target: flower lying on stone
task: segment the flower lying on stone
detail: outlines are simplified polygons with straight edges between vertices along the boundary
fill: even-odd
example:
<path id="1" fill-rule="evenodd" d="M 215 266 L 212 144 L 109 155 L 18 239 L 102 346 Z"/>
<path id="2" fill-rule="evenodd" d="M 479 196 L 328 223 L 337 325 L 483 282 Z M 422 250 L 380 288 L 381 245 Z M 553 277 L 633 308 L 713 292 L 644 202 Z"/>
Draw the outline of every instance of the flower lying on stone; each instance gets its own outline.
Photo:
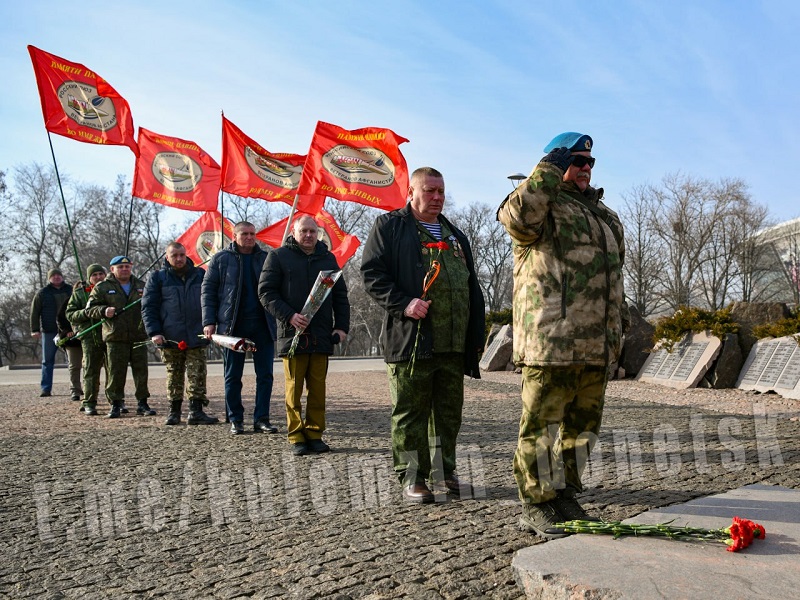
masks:
<path id="1" fill-rule="evenodd" d="M 716 541 L 726 543 L 728 551 L 736 552 L 749 546 L 754 539 L 765 539 L 766 533 L 764 527 L 752 521 L 734 516 L 732 524 L 726 528 L 714 529 L 672 526 L 673 521 L 661 524 L 627 524 L 620 522 L 603 522 L 580 520 L 574 520 L 556 524 L 547 531 L 551 532 L 604 534 L 612 535 L 616 538 L 626 535 L 657 537 L 665 537 L 678 540 L 689 541 Z"/>

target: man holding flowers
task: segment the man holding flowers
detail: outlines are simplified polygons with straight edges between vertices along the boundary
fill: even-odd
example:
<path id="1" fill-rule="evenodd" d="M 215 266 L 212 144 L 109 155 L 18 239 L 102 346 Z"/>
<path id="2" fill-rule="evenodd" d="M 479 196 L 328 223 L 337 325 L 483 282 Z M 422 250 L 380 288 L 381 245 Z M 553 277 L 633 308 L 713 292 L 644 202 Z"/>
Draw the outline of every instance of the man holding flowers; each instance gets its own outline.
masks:
<path id="1" fill-rule="evenodd" d="M 456 473 L 456 439 L 461 427 L 465 374 L 479 379 L 478 354 L 484 344 L 485 326 L 484 301 L 475 272 L 472 254 L 467 237 L 441 214 L 445 199 L 443 175 L 434 168 L 422 167 L 411 175 L 407 206 L 378 217 L 365 244 L 361 268 L 365 289 L 385 311 L 382 336 L 393 404 L 391 422 L 394 469 L 403 487 L 403 499 L 413 502 L 431 503 L 436 499 L 425 481 L 443 482 L 449 494 L 460 495 L 462 488 Z"/>
<path id="2" fill-rule="evenodd" d="M 130 362 L 137 402 L 137 414 L 141 416 L 151 416 L 157 413 L 149 407 L 147 400 L 150 395 L 148 387 L 148 360 L 146 347 L 138 343 L 147 339 L 141 316 L 141 300 L 144 290 L 144 282 L 132 275 L 133 263 L 129 257 L 121 255 L 110 259 L 111 274 L 92 289 L 85 312 L 90 319 L 103 319 L 102 334 L 107 350 L 108 383 L 106 389 L 107 396 L 112 405 L 108 418 L 119 418 L 122 411 L 127 368 Z"/>
<path id="3" fill-rule="evenodd" d="M 189 425 L 218 423 L 218 419 L 205 414 L 203 408 L 208 405 L 206 393 L 206 348 L 209 342 L 203 334 L 201 303 L 201 288 L 205 271 L 187 258 L 185 247 L 177 242 L 170 242 L 166 247 L 164 267 L 150 276 L 146 284 L 142 304 L 142 316 L 146 332 L 153 344 L 160 349 L 167 374 L 167 392 L 170 403 L 170 411 L 165 425 L 179 425 L 185 386 L 188 387 L 189 410 L 187 421 Z"/>
<path id="4" fill-rule="evenodd" d="M 81 337 L 84 397 L 81 409 L 86 416 L 94 416 L 98 414 L 96 408 L 99 392 L 101 371 L 106 365 L 106 346 L 102 338 L 102 332 L 96 328 Z M 87 282 L 80 281 L 75 284 L 73 293 L 67 303 L 65 315 L 71 324 L 76 335 L 99 322 L 99 319 L 90 319 L 86 314 L 85 309 L 87 305 L 90 293 L 95 285 L 105 280 L 107 273 L 103 266 L 97 263 L 89 265 L 86 272 Z M 109 375 L 106 369 L 106 381 Z"/>
<path id="5" fill-rule="evenodd" d="M 326 379 L 329 355 L 333 353 L 333 345 L 344 341 L 349 330 L 350 308 L 345 281 L 340 276 L 337 281 L 330 275 L 340 271 L 336 259 L 324 242 L 318 240 L 318 225 L 310 215 L 303 215 L 293 222 L 291 235 L 287 237 L 282 247 L 270 252 L 264 264 L 259 283 L 259 295 L 261 303 L 276 318 L 278 325 L 278 354 L 283 358 L 288 439 L 295 455 L 327 452 L 331 448 L 321 439 L 325 428 Z M 311 293 L 316 311 L 308 316 L 302 311 Z M 304 383 L 307 389 L 305 418 L 302 414 L 301 399 Z M 316 286 L 321 272 L 325 275 Z"/>

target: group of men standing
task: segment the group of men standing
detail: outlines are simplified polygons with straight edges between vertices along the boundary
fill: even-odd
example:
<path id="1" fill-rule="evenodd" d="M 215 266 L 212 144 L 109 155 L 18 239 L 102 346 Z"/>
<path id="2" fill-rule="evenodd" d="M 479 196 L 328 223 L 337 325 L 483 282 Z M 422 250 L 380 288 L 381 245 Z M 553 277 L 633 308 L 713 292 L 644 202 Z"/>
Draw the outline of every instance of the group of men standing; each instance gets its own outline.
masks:
<path id="1" fill-rule="evenodd" d="M 146 340 L 159 347 L 167 369 L 168 425 L 180 424 L 183 398 L 188 390 L 188 424 L 213 424 L 219 420 L 206 414 L 206 346 L 216 334 L 250 339 L 258 349 L 253 353 L 256 382 L 253 428 L 255 432 L 277 433 L 270 420 L 274 353 L 283 358 L 287 435 L 295 456 L 330 451 L 324 440 L 327 366 L 335 344 L 345 341 L 349 331 L 349 305 L 344 278 L 339 278 L 314 316 L 302 314 L 304 305 L 320 272 L 338 270 L 335 258 L 318 236 L 318 225 L 310 215 L 296 219 L 282 247 L 265 253 L 256 242 L 254 224 L 244 221 L 235 224 L 233 243 L 213 256 L 205 271 L 188 259 L 183 245 L 169 243 L 163 269 L 144 282 L 131 275 L 132 262 L 124 255 L 113 258 L 109 277 L 100 265 L 92 265 L 70 299 L 65 313 L 76 334 L 102 319 L 102 335 L 81 335 L 86 414 L 95 414 L 102 360 L 108 368 L 107 394 L 113 418 L 122 413 L 127 363 L 132 366 L 138 415 L 155 414 L 148 405 Z M 591 187 L 593 138 L 569 131 L 554 138 L 530 176 L 502 202 L 496 216 L 511 236 L 514 255 L 514 361 L 522 370 L 522 413 L 513 469 L 523 507 L 521 527 L 548 538 L 564 535 L 554 525 L 565 520 L 590 518 L 575 498 L 583 490 L 580 475 L 600 426 L 609 367 L 618 357 L 628 320 L 622 285 L 624 242 L 620 218 L 602 202 L 603 190 Z M 442 214 L 445 198 L 444 178 L 439 171 L 425 166 L 411 174 L 406 207 L 378 216 L 364 247 L 361 270 L 365 290 L 385 311 L 382 335 L 391 402 L 392 463 L 407 502 L 434 502 L 436 487 L 456 496 L 468 488 L 456 472 L 456 441 L 461 425 L 464 396 L 464 374 L 479 379 L 478 358 L 485 340 L 485 307 L 468 238 Z M 43 337 L 42 396 L 51 395 L 55 329 L 44 324 L 67 295 L 60 270 L 48 272 L 49 284 L 38 293 L 31 311 L 32 333 Z M 242 382 L 245 354 L 223 348 L 226 419 L 234 436 L 244 433 Z M 308 390 L 304 415 L 301 403 L 304 387 Z"/>

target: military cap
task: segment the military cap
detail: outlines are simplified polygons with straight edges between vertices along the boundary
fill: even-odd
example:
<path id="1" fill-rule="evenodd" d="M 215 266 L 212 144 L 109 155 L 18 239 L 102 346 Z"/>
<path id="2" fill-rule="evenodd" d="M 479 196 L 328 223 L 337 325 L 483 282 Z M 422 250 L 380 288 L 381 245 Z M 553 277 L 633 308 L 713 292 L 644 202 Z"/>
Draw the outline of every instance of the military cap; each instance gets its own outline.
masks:
<path id="1" fill-rule="evenodd" d="M 545 154 L 555 149 L 565 147 L 574 152 L 581 151 L 591 151 L 593 144 L 592 138 L 588 135 L 575 132 L 566 132 L 556 136 L 544 149 Z"/>
<path id="2" fill-rule="evenodd" d="M 91 277 L 91 275 L 97 272 L 106 272 L 105 268 L 99 264 L 92 264 L 87 267 L 86 275 L 87 279 Z"/>
<path id="3" fill-rule="evenodd" d="M 112 258 L 110 262 L 110 266 L 114 266 L 123 264 L 127 264 L 129 265 L 133 264 L 131 260 L 127 256 L 119 255 Z"/>
<path id="4" fill-rule="evenodd" d="M 54 275 L 61 275 L 63 278 L 63 274 L 62 271 L 58 268 L 53 268 L 49 270 L 47 274 L 47 278 L 49 279 Z"/>

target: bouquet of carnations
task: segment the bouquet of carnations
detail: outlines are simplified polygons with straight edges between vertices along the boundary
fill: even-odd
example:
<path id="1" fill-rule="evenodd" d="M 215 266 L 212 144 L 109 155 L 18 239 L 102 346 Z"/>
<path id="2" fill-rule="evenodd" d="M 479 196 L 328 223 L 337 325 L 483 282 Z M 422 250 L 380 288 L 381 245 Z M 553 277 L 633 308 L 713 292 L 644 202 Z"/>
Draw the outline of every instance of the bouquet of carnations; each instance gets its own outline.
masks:
<path id="1" fill-rule="evenodd" d="M 320 271 L 300 313 L 310 321 L 330 294 L 331 290 L 342 274 L 341 270 L 336 271 L 332 270 Z M 292 358 L 296 350 L 300 337 L 305 330 L 303 329 L 297 329 L 291 343 L 290 349 L 287 354 L 287 358 Z"/>

